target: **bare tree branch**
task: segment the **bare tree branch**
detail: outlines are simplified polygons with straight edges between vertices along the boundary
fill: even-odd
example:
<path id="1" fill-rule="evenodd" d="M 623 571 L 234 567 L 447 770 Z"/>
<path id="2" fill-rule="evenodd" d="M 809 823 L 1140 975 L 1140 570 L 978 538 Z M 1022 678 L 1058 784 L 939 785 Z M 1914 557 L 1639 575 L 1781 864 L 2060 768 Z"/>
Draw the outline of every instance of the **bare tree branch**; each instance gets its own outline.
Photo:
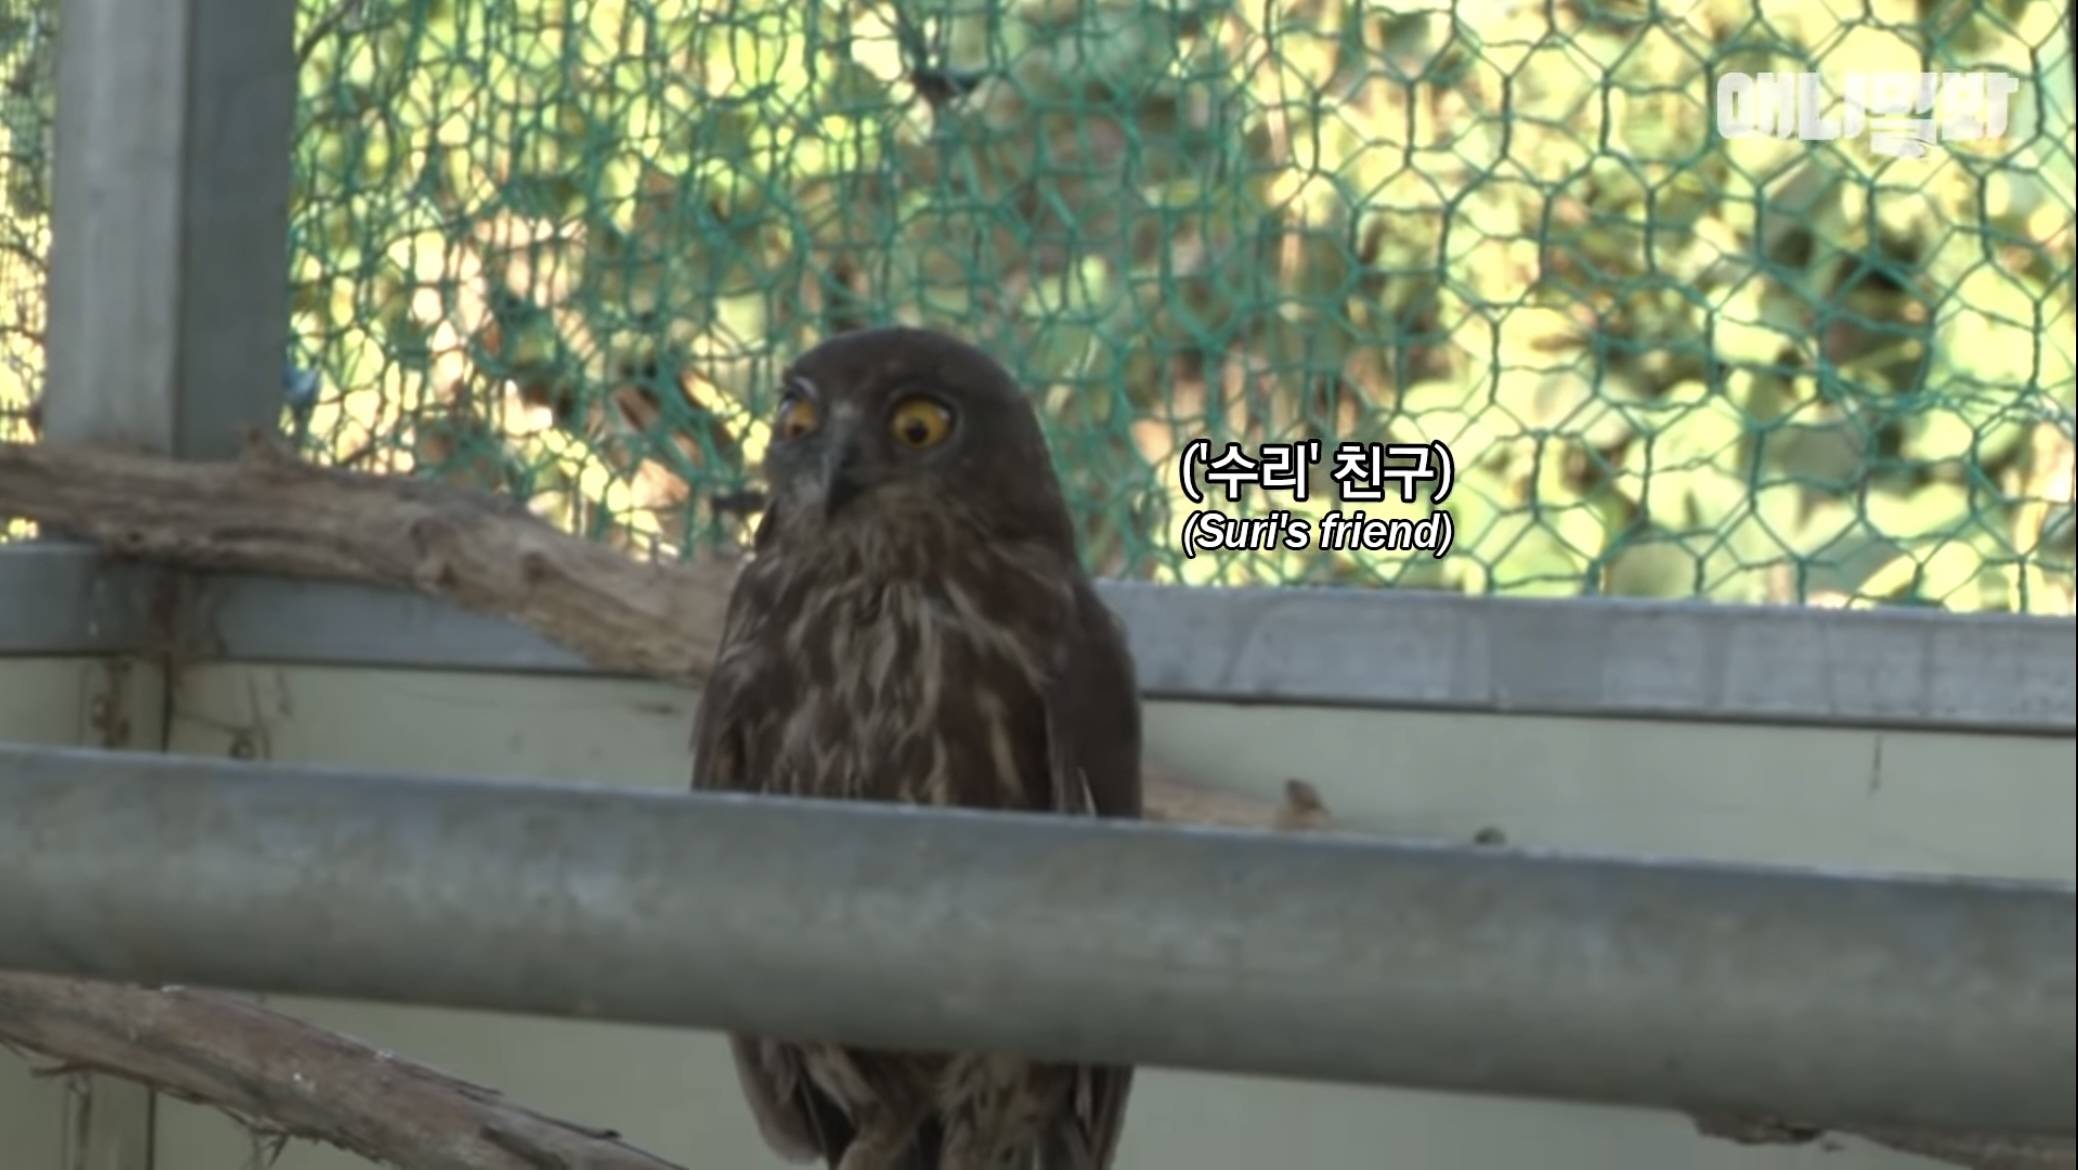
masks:
<path id="1" fill-rule="evenodd" d="M 268 1130 L 290 1137 L 325 1142 L 365 1157 L 414 1170 L 678 1170 L 674 1165 L 619 1142 L 615 1134 L 556 1120 L 506 1101 L 493 1090 L 464 1082 L 236 997 L 181 989 L 154 990 L 66 978 L 0 972 L 0 1038 L 56 1059 L 64 1071 L 94 1071 L 132 1079 L 186 1100 L 223 1109 L 242 1120 L 263 1119 Z"/>
<path id="2" fill-rule="evenodd" d="M 300 462 L 269 445 L 255 444 L 236 462 L 187 463 L 137 454 L 54 444 L 0 446 L 0 513 L 33 519 L 122 553 L 194 568 L 256 571 L 408 588 L 527 624 L 603 668 L 697 684 L 711 668 L 735 567 L 721 559 L 673 567 L 637 562 L 602 545 L 560 533 L 509 500 L 426 481 L 343 472 Z"/>
<path id="3" fill-rule="evenodd" d="M 2072 1139 L 2037 1136 L 2016 1137 L 1989 1134 L 1886 1131 L 1869 1131 L 1853 1135 L 1880 1146 L 1977 1170 L 2071 1170 L 2078 1165 L 2078 1147 Z M 1698 1117 L 1692 1119 L 1701 1134 L 1745 1145 L 1804 1145 L 1825 1139 L 1826 1130 L 1769 1119 Z"/>

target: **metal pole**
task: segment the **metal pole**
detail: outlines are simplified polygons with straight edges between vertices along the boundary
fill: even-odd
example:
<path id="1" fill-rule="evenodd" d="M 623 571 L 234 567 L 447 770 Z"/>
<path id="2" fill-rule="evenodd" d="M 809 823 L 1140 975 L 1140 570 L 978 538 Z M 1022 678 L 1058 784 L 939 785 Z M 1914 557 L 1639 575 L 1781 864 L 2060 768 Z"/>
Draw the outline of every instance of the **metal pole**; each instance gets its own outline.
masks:
<path id="1" fill-rule="evenodd" d="M 282 366 L 288 334 L 288 213 L 297 62 L 294 51 L 295 4 L 255 0 L 63 0 L 59 23 L 45 429 L 52 440 L 130 447 L 185 458 L 224 458 L 237 452 L 246 425 L 272 429 L 282 415 Z"/>
<path id="2" fill-rule="evenodd" d="M 235 454 L 248 425 L 271 430 L 282 415 L 282 365 L 288 334 L 288 216 L 297 62 L 293 43 L 297 5 L 279 0 L 60 0 L 42 432 L 48 440 L 125 447 L 186 458 L 220 458 Z M 80 1145 L 82 1164 L 124 1170 L 148 1167 L 154 1139 L 149 1087 L 95 1076 L 85 1094 L 68 1096 L 67 1133 Z M 94 617 L 102 604 L 57 608 Z M 50 605 L 33 597 L 31 609 L 47 613 Z M 45 540 L 68 535 L 45 525 Z M 0 649 L 10 623 L 0 618 Z"/>
<path id="3" fill-rule="evenodd" d="M 1702 1110 L 1752 1111 L 1823 1125 L 2072 1133 L 2074 1105 L 2074 892 L 2069 885 L 1906 879 L 1394 845 L 1364 840 L 704 795 L 611 791 L 18 747 L 0 754 L 0 968 L 729 1029 L 911 1048 L 996 1048 L 1052 1057 Z"/>

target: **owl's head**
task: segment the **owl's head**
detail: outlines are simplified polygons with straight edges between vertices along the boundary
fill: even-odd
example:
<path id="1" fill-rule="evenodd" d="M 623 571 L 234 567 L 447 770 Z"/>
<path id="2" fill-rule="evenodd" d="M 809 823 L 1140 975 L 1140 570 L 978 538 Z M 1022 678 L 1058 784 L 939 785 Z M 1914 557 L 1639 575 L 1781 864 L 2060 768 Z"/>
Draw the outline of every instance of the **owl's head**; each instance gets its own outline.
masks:
<path id="1" fill-rule="evenodd" d="M 862 535 L 875 526 L 937 519 L 964 523 L 994 538 L 1069 540 L 1065 508 L 1036 414 L 1010 374 L 989 356 L 968 344 L 936 332 L 897 327 L 863 330 L 834 336 L 800 355 L 783 373 L 764 470 L 771 492 L 768 516 L 799 535 L 849 529 Z"/>

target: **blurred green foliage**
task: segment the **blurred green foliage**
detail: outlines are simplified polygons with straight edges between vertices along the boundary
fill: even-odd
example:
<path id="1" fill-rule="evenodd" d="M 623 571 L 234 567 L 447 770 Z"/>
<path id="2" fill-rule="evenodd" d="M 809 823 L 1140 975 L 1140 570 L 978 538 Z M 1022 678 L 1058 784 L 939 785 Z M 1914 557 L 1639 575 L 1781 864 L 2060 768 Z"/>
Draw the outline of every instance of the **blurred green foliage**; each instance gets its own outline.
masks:
<path id="1" fill-rule="evenodd" d="M 51 0 L 0 0 L 0 441 L 30 439 L 29 411 L 33 390 L 40 384 L 45 262 L 48 248 L 49 167 L 54 90 L 55 43 Z M 0 540 L 9 529 L 0 521 Z"/>
<path id="2" fill-rule="evenodd" d="M 1372 2 L 1169 0 L 301 0 L 302 88 L 292 232 L 295 361 L 320 375 L 316 403 L 288 412 L 311 457 L 370 470 L 438 476 L 519 496 L 555 523 L 646 555 L 672 557 L 743 537 L 778 364 L 831 330 L 894 320 L 947 328 L 991 349 L 1023 377 L 1041 408 L 1094 571 L 1188 582 L 1382 584 L 1473 591 L 2073 612 L 2074 244 L 2078 136 L 2069 17 L 2031 0 Z M 1241 441 L 1443 440 L 1456 456 L 1456 545 L 1448 556 L 1310 551 L 1182 557 L 1176 453 L 1195 436 Z M 2003 136 L 1893 158 L 1855 139 L 1723 138 L 1714 128 L 1714 79 L 1727 72 L 1921 70 L 2003 70 L 2021 79 Z M 1341 508 L 1323 459 L 1307 502 L 1251 491 L 1239 511 Z"/>

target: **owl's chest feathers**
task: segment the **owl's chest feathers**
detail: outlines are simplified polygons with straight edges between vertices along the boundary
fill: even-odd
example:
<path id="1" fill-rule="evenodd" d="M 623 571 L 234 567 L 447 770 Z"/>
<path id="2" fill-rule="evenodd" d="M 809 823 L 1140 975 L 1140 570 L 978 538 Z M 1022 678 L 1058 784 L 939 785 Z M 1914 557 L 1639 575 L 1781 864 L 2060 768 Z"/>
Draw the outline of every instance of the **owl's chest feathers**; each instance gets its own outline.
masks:
<path id="1" fill-rule="evenodd" d="M 969 564 L 928 576 L 873 573 L 789 574 L 791 584 L 747 634 L 759 644 L 754 659 L 789 684 L 750 754 L 764 761 L 770 788 L 791 794 L 984 807 L 1043 807 L 1052 788 L 1045 770 L 1045 720 L 1041 697 L 1051 673 L 1059 601 L 1043 577 L 1011 564 Z"/>

